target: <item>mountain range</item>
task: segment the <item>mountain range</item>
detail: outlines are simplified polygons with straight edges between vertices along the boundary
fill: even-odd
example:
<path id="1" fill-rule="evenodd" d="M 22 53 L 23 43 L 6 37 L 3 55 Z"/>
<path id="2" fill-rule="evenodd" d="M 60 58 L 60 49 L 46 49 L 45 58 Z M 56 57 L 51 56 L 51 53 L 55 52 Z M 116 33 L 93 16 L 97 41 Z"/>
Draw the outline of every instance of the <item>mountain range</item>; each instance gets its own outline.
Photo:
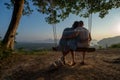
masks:
<path id="1" fill-rule="evenodd" d="M 101 39 L 103 40 L 98 41 L 99 46 L 106 47 L 108 47 L 114 44 L 116 44 L 120 43 L 120 36 L 114 36 L 116 37 L 112 37 Z"/>

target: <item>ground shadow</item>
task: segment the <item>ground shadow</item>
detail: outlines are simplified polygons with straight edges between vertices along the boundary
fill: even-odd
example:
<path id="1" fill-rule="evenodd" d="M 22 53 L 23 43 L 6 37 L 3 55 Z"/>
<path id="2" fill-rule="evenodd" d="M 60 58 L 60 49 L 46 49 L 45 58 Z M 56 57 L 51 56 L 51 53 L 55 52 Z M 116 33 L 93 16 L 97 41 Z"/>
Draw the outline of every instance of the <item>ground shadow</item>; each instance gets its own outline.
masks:
<path id="1" fill-rule="evenodd" d="M 76 68 L 74 68 L 66 66 L 63 66 L 61 67 L 60 68 L 53 71 L 49 71 L 49 69 L 47 68 L 42 69 L 34 71 L 35 70 L 31 71 L 33 70 L 27 71 L 22 69 L 18 69 L 18 70 L 13 72 L 12 75 L 5 77 L 5 79 L 16 80 L 62 80 L 66 77 L 70 75 L 74 75 L 75 72 L 79 70 Z"/>

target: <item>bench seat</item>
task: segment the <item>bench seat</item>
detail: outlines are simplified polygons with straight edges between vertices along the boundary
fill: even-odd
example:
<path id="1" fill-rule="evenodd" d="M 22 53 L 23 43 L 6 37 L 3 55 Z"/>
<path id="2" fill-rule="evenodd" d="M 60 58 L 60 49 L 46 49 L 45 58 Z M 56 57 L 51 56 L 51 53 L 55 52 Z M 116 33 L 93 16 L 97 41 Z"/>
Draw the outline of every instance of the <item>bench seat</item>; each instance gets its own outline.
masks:
<path id="1" fill-rule="evenodd" d="M 90 48 L 78 48 L 74 51 L 79 52 L 93 52 L 97 49 L 93 48 L 89 47 Z M 55 51 L 59 51 L 58 48 L 59 47 L 52 47 L 52 50 Z"/>

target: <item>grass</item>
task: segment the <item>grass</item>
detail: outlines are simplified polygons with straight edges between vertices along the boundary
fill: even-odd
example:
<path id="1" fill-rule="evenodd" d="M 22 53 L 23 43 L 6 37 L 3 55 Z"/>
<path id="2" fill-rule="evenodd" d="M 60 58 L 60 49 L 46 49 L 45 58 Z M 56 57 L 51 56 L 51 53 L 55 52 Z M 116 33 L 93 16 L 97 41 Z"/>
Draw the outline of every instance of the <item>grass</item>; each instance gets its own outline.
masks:
<path id="1" fill-rule="evenodd" d="M 0 60 L 1 60 L 8 57 L 12 54 L 12 51 L 10 50 L 5 50 L 1 48 L 0 49 Z"/>
<path id="2" fill-rule="evenodd" d="M 15 51 L 16 52 L 19 54 L 32 55 L 44 55 L 48 53 L 50 52 L 48 51 L 52 51 L 50 49 L 46 49 L 36 50 L 30 50 L 32 51 L 23 49 L 22 50 L 20 49 Z"/>

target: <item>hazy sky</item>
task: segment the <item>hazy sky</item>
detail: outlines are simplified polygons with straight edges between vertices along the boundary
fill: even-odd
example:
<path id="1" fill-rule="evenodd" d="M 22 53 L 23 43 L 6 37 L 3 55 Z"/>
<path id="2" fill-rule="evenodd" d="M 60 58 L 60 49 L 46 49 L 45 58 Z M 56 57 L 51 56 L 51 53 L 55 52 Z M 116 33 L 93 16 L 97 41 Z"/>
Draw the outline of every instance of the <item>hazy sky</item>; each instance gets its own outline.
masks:
<path id="1" fill-rule="evenodd" d="M 45 20 L 45 15 L 39 13 L 34 10 L 33 14 L 32 14 L 29 16 L 22 16 L 18 29 L 17 41 L 34 42 L 39 42 L 39 40 L 49 39 L 53 39 L 53 30 L 52 25 L 46 23 Z M 99 40 L 103 38 L 111 37 L 116 36 L 120 36 L 120 8 L 118 9 L 114 9 L 110 10 L 108 15 L 107 15 L 102 19 L 98 17 L 98 14 L 93 14 L 92 21 L 92 32 L 91 30 L 92 38 L 98 40 Z M 13 10 L 7 10 L 5 6 L 4 5 L 4 1 L 8 1 L 6 0 L 2 0 L 0 3 L 0 36 L 2 36 L 2 39 L 5 34 L 5 32 L 6 32 L 11 19 L 12 11 Z M 83 20 L 85 25 L 83 26 L 87 28 L 88 28 L 88 19 L 82 18 L 78 16 L 72 15 L 71 14 L 68 18 L 61 22 L 57 24 L 56 25 L 57 37 L 60 38 L 62 34 L 62 31 L 67 27 L 71 27 L 74 21 L 79 20 L 77 21 L 82 20 Z"/>

